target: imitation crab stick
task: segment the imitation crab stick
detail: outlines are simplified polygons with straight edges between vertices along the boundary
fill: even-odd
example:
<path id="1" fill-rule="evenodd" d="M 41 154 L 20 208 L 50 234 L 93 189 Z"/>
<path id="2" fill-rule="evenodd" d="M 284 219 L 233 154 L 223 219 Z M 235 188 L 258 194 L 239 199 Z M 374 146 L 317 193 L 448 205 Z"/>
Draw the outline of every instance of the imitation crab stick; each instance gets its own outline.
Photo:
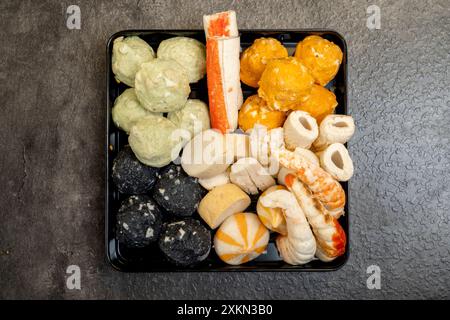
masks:
<path id="1" fill-rule="evenodd" d="M 237 27 L 236 14 L 234 10 L 203 16 L 205 33 L 207 41 L 206 49 L 207 59 L 207 78 L 211 124 L 212 128 L 216 129 L 224 133 L 233 131 L 237 128 L 238 116 L 238 111 L 243 102 L 242 90 L 241 90 L 239 73 L 240 63 L 239 58 L 240 40 Z"/>

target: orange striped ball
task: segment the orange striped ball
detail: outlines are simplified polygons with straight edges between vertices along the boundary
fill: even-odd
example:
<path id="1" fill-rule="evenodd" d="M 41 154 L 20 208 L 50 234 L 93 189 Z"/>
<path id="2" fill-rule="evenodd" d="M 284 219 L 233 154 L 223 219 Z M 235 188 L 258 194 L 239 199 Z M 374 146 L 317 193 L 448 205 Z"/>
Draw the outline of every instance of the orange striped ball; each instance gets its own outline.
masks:
<path id="1" fill-rule="evenodd" d="M 236 213 L 225 220 L 219 228 L 214 237 L 214 244 L 215 250 L 220 259 L 231 265 L 237 265 L 242 264 L 254 259 L 266 250 L 269 239 L 269 232 L 259 219 L 257 215 L 253 213 Z"/>

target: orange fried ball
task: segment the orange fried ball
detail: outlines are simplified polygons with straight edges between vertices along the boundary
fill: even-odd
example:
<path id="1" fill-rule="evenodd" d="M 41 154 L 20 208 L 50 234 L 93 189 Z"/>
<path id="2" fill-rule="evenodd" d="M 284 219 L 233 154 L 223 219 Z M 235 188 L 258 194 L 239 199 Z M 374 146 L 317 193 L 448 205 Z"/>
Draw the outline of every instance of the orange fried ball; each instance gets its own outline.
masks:
<path id="1" fill-rule="evenodd" d="M 282 126 L 284 122 L 286 117 L 285 113 L 281 111 L 271 110 L 267 105 L 265 101 L 255 94 L 247 98 L 239 112 L 238 120 L 239 126 L 244 132 L 254 127 L 255 124 L 260 124 L 265 126 L 269 129 L 277 128 Z"/>
<path id="2" fill-rule="evenodd" d="M 322 38 L 322 37 L 313 35 L 307 37 L 296 45 L 295 57 L 302 61 L 305 66 L 307 66 L 314 78 L 316 83 L 324 86 L 334 78 L 338 71 L 343 58 L 343 54 L 340 48 L 334 43 Z"/>
<path id="3" fill-rule="evenodd" d="M 297 59 L 293 57 L 285 57 L 287 58 L 275 59 L 269 61 L 266 68 L 263 73 L 259 82 L 259 86 L 258 95 L 266 101 L 269 107 L 275 110 L 287 111 L 305 100 L 310 93 L 314 82 L 314 79 L 305 66 Z"/>
<path id="4" fill-rule="evenodd" d="M 337 103 L 335 94 L 327 89 L 319 85 L 314 84 L 310 94 L 306 100 L 295 107 L 295 110 L 300 110 L 305 111 L 311 114 L 311 116 L 315 118 L 319 124 L 323 119 L 326 116 L 333 113 L 338 103 Z"/>
<path id="5" fill-rule="evenodd" d="M 257 88 L 258 86 L 258 82 L 269 60 L 277 58 L 283 58 L 288 56 L 287 49 L 277 40 L 273 38 L 263 38 L 256 39 L 250 47 L 246 49 L 242 55 L 240 62 L 240 75 L 241 81 L 249 86 Z"/>

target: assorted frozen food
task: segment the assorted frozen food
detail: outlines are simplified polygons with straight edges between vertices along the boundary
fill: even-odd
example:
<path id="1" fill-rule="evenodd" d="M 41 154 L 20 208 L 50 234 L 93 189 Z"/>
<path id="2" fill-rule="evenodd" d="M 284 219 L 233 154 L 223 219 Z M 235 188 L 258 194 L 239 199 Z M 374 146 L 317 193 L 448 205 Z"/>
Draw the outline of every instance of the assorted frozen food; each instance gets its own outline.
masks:
<path id="1" fill-rule="evenodd" d="M 318 35 L 308 36 L 298 43 L 294 55 L 289 57 L 287 48 L 277 39 L 266 37 L 255 39 L 252 45 L 240 53 L 240 40 L 235 11 L 229 11 L 203 16 L 206 44 L 189 37 L 170 37 L 160 42 L 156 52 L 143 40 L 135 36 L 115 39 L 113 47 L 112 70 L 117 80 L 131 86 L 117 97 L 112 110 L 113 123 L 128 134 L 128 144 L 114 158 L 111 175 L 119 193 L 127 195 L 118 209 L 116 217 L 116 239 L 127 248 L 159 250 L 168 262 L 180 267 L 192 267 L 214 256 L 229 265 L 245 264 L 265 254 L 270 240 L 275 244 L 281 259 L 292 265 L 303 265 L 315 260 L 330 262 L 345 253 L 347 239 L 339 219 L 344 213 L 346 194 L 340 182 L 347 181 L 353 176 L 354 166 L 345 144 L 353 135 L 356 127 L 351 116 L 334 114 L 338 103 L 334 92 L 325 87 L 338 73 L 343 57 L 340 47 Z M 201 101 L 197 94 L 191 95 L 191 86 L 206 77 L 208 101 Z M 241 84 L 253 90 L 244 102 Z"/>
<path id="2" fill-rule="evenodd" d="M 326 88 L 316 84 L 314 84 L 311 89 L 311 91 L 306 100 L 295 106 L 295 110 L 299 110 L 307 112 L 316 119 L 317 123 L 320 124 L 324 117 L 328 115 L 333 113 L 338 104 L 336 100 L 336 97 L 333 92 L 332 92 Z"/>
<path id="3" fill-rule="evenodd" d="M 231 265 L 239 265 L 250 261 L 256 258 L 265 251 L 269 241 L 269 233 L 255 213 L 240 212 L 230 216 L 221 224 L 214 237 L 214 248 L 217 255 L 224 262 Z"/>
<path id="4" fill-rule="evenodd" d="M 294 111 L 289 114 L 283 126 L 284 130 L 284 140 L 286 144 L 286 148 L 290 150 L 294 150 L 299 147 L 302 148 L 309 149 L 314 141 L 317 139 L 319 133 L 318 126 L 316 121 L 309 113 L 302 111 Z"/>
<path id="5" fill-rule="evenodd" d="M 317 35 L 311 35 L 299 42 L 296 48 L 295 57 L 303 63 L 308 69 L 317 84 L 324 86 L 336 76 L 343 58 L 343 52 L 337 45 Z"/>
<path id="6" fill-rule="evenodd" d="M 273 38 L 259 38 L 261 39 L 256 39 L 252 45 L 244 51 L 240 60 L 240 77 L 242 82 L 247 85 L 255 88 L 259 87 L 259 82 L 268 62 L 273 59 L 288 57 L 288 51 L 279 41 Z"/>
<path id="7" fill-rule="evenodd" d="M 227 150 L 225 141 L 225 137 L 221 132 L 210 129 L 199 133 L 183 147 L 181 159 L 181 165 L 184 171 L 190 176 L 202 179 L 208 179 L 216 176 L 226 171 L 230 164 L 227 154 Z"/>
<path id="8" fill-rule="evenodd" d="M 239 126 L 244 132 L 249 130 L 253 128 L 255 124 L 259 124 L 264 125 L 267 129 L 271 129 L 276 128 L 282 126 L 286 118 L 286 113 L 282 111 L 274 110 L 268 107 L 267 102 L 257 95 L 252 95 L 246 99 L 242 107 L 239 112 L 238 117 L 238 122 Z"/>
<path id="9" fill-rule="evenodd" d="M 161 59 L 171 59 L 177 62 L 181 66 L 182 66 L 191 84 L 197 82 L 205 76 L 206 72 L 206 58 L 205 45 L 198 40 L 186 37 L 174 37 L 162 41 L 159 46 L 157 52 L 157 57 Z"/>
<path id="10" fill-rule="evenodd" d="M 156 182 L 156 177 L 159 170 L 158 168 L 148 166 L 139 161 L 129 146 L 125 146 L 117 155 L 113 162 L 111 176 L 119 192 L 125 194 L 142 194 L 150 192 L 150 191 Z"/>
<path id="11" fill-rule="evenodd" d="M 178 165 L 171 164 L 161 170 L 152 193 L 153 198 L 158 204 L 162 208 L 168 213 L 174 216 L 185 217 L 192 216 L 197 209 L 201 200 L 206 193 L 206 192 L 199 184 L 197 179 L 189 176 Z"/>
<path id="12" fill-rule="evenodd" d="M 117 237 L 127 248 L 143 248 L 147 247 L 152 243 L 158 240 L 162 226 L 162 213 L 154 201 L 149 196 L 143 195 L 133 195 L 123 201 L 117 213 L 117 219 L 116 228 Z"/>
<path id="13" fill-rule="evenodd" d="M 347 150 L 343 144 L 339 143 L 333 143 L 323 150 L 317 153 L 320 160 L 320 164 L 322 168 L 330 174 L 331 174 L 333 178 L 339 181 L 348 181 L 352 177 L 354 169 L 353 167 L 353 163 Z"/>
<path id="14" fill-rule="evenodd" d="M 292 57 L 285 57 L 287 58 L 273 59 L 268 62 L 259 82 L 258 95 L 267 102 L 267 103 L 273 110 L 288 111 L 295 108 L 295 106 L 305 101 L 311 92 L 314 83 L 314 79 L 305 65 L 296 58 Z"/>
<path id="15" fill-rule="evenodd" d="M 345 253 L 346 241 L 347 241 L 345 232 L 337 219 L 339 215 L 343 213 L 343 211 L 333 212 L 328 211 L 319 198 L 309 188 L 293 175 L 288 175 L 285 180 L 288 188 L 296 198 L 308 221 L 312 229 L 316 239 L 317 248 L 315 253 L 316 257 L 322 261 L 327 262 L 331 261 Z"/>
<path id="16" fill-rule="evenodd" d="M 355 129 L 354 119 L 350 116 L 344 115 L 337 115 L 333 114 L 326 117 L 321 123 L 319 129 L 319 134 L 318 138 L 313 142 L 313 148 L 318 151 L 322 150 L 332 143 L 338 143 L 345 144 L 353 136 Z"/>
<path id="17" fill-rule="evenodd" d="M 243 96 L 240 82 L 239 69 L 239 62 L 240 40 L 237 25 L 236 14 L 233 10 L 209 15 L 203 17 L 206 38 L 207 78 L 211 127 L 224 133 L 233 131 L 237 128 L 238 118 L 238 111 L 242 104 L 243 100 Z"/>
<path id="18" fill-rule="evenodd" d="M 198 99 L 188 99 L 186 103 L 182 109 L 168 113 L 167 118 L 175 124 L 177 128 L 186 130 L 185 135 L 181 136 L 186 142 L 190 141 L 193 137 L 202 131 L 210 128 L 209 110 L 206 104 L 202 101 Z"/>
<path id="19" fill-rule="evenodd" d="M 287 231 L 286 220 L 284 213 L 280 207 L 272 207 L 264 205 L 261 200 L 266 196 L 277 190 L 286 190 L 285 186 L 279 185 L 272 186 L 262 193 L 258 200 L 256 208 L 258 216 L 262 223 L 270 230 L 278 233 L 282 235 L 287 235 Z"/>
<path id="20" fill-rule="evenodd" d="M 136 74 L 135 83 L 135 89 L 136 95 L 144 108 L 152 112 L 169 112 L 179 110 L 186 104 L 190 91 L 189 80 L 184 68 L 177 62 L 172 59 L 157 58 L 149 62 L 142 64 L 139 70 Z"/>
<path id="21" fill-rule="evenodd" d="M 165 224 L 159 242 L 159 248 L 168 260 L 178 266 L 191 266 L 199 263 L 206 259 L 210 252 L 211 248 L 211 234 L 199 221 L 191 218 L 184 218 L 184 219 Z"/>
<path id="22" fill-rule="evenodd" d="M 261 197 L 261 201 L 262 205 L 268 208 L 274 208 L 281 209 L 286 222 L 286 235 L 279 235 L 276 240 L 277 247 L 284 261 L 293 265 L 299 265 L 308 263 L 314 259 L 316 251 L 316 240 L 311 230 L 310 225 L 307 220 L 305 214 L 294 195 L 290 192 L 286 190 L 276 190 Z"/>
<path id="23" fill-rule="evenodd" d="M 128 141 L 131 148 L 139 160 L 146 165 L 159 168 L 168 164 L 177 157 L 177 153 L 181 148 L 181 137 L 174 134 L 178 127 L 168 119 L 164 117 L 146 116 L 137 122 L 131 129 Z"/>
<path id="24" fill-rule="evenodd" d="M 112 55 L 112 70 L 115 76 L 116 81 L 122 82 L 131 87 L 134 87 L 136 74 L 143 63 L 152 61 L 155 57 L 155 54 L 152 48 L 143 40 L 136 36 L 132 36 L 128 37 L 120 37 L 114 40 Z"/>
<path id="25" fill-rule="evenodd" d="M 132 126 L 139 120 L 147 116 L 162 116 L 162 113 L 157 113 L 151 112 L 143 108 L 136 96 L 134 88 L 129 88 L 124 91 L 115 101 L 114 106 L 111 112 L 113 121 L 116 126 L 121 129 L 128 133 L 130 132 Z"/>
<path id="26" fill-rule="evenodd" d="M 202 199 L 198 208 L 198 213 L 203 220 L 211 229 L 215 229 L 227 218 L 235 213 L 242 212 L 249 207 L 251 201 L 250 197 L 237 186 L 233 184 L 227 183 L 216 187 L 215 187 Z"/>

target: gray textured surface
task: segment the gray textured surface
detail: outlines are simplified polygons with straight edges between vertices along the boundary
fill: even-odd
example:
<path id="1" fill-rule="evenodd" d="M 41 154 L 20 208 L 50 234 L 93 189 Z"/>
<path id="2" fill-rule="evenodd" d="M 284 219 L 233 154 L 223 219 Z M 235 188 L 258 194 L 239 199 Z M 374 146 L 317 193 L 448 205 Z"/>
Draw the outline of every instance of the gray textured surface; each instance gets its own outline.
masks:
<path id="1" fill-rule="evenodd" d="M 0 162 L 0 298 L 315 298 L 450 298 L 450 171 L 450 5 L 449 1 L 246 1 L 51 1 L 0 1 L 0 58 L 1 102 L 0 133 L 2 149 Z M 113 271 L 105 262 L 103 242 L 103 174 L 105 83 L 105 42 L 112 33 L 127 28 L 201 28 L 201 14 L 231 8 L 237 9 L 240 28 L 332 28 L 343 34 L 349 45 L 349 77 L 350 111 L 359 127 L 349 147 L 356 166 L 356 173 L 351 183 L 351 257 L 341 270 L 332 273 L 124 274 Z M 70 264 L 80 265 L 82 272 L 82 291 L 68 291 L 65 286 L 65 268 Z M 69 4 L 79 4 L 82 12 L 82 30 L 71 31 L 65 27 L 65 10 Z M 372 264 L 380 265 L 382 272 L 382 290 L 367 290 L 366 285 L 366 267 Z M 369 4 L 380 5 L 382 17 L 381 30 L 371 31 L 366 28 L 366 9 Z"/>

